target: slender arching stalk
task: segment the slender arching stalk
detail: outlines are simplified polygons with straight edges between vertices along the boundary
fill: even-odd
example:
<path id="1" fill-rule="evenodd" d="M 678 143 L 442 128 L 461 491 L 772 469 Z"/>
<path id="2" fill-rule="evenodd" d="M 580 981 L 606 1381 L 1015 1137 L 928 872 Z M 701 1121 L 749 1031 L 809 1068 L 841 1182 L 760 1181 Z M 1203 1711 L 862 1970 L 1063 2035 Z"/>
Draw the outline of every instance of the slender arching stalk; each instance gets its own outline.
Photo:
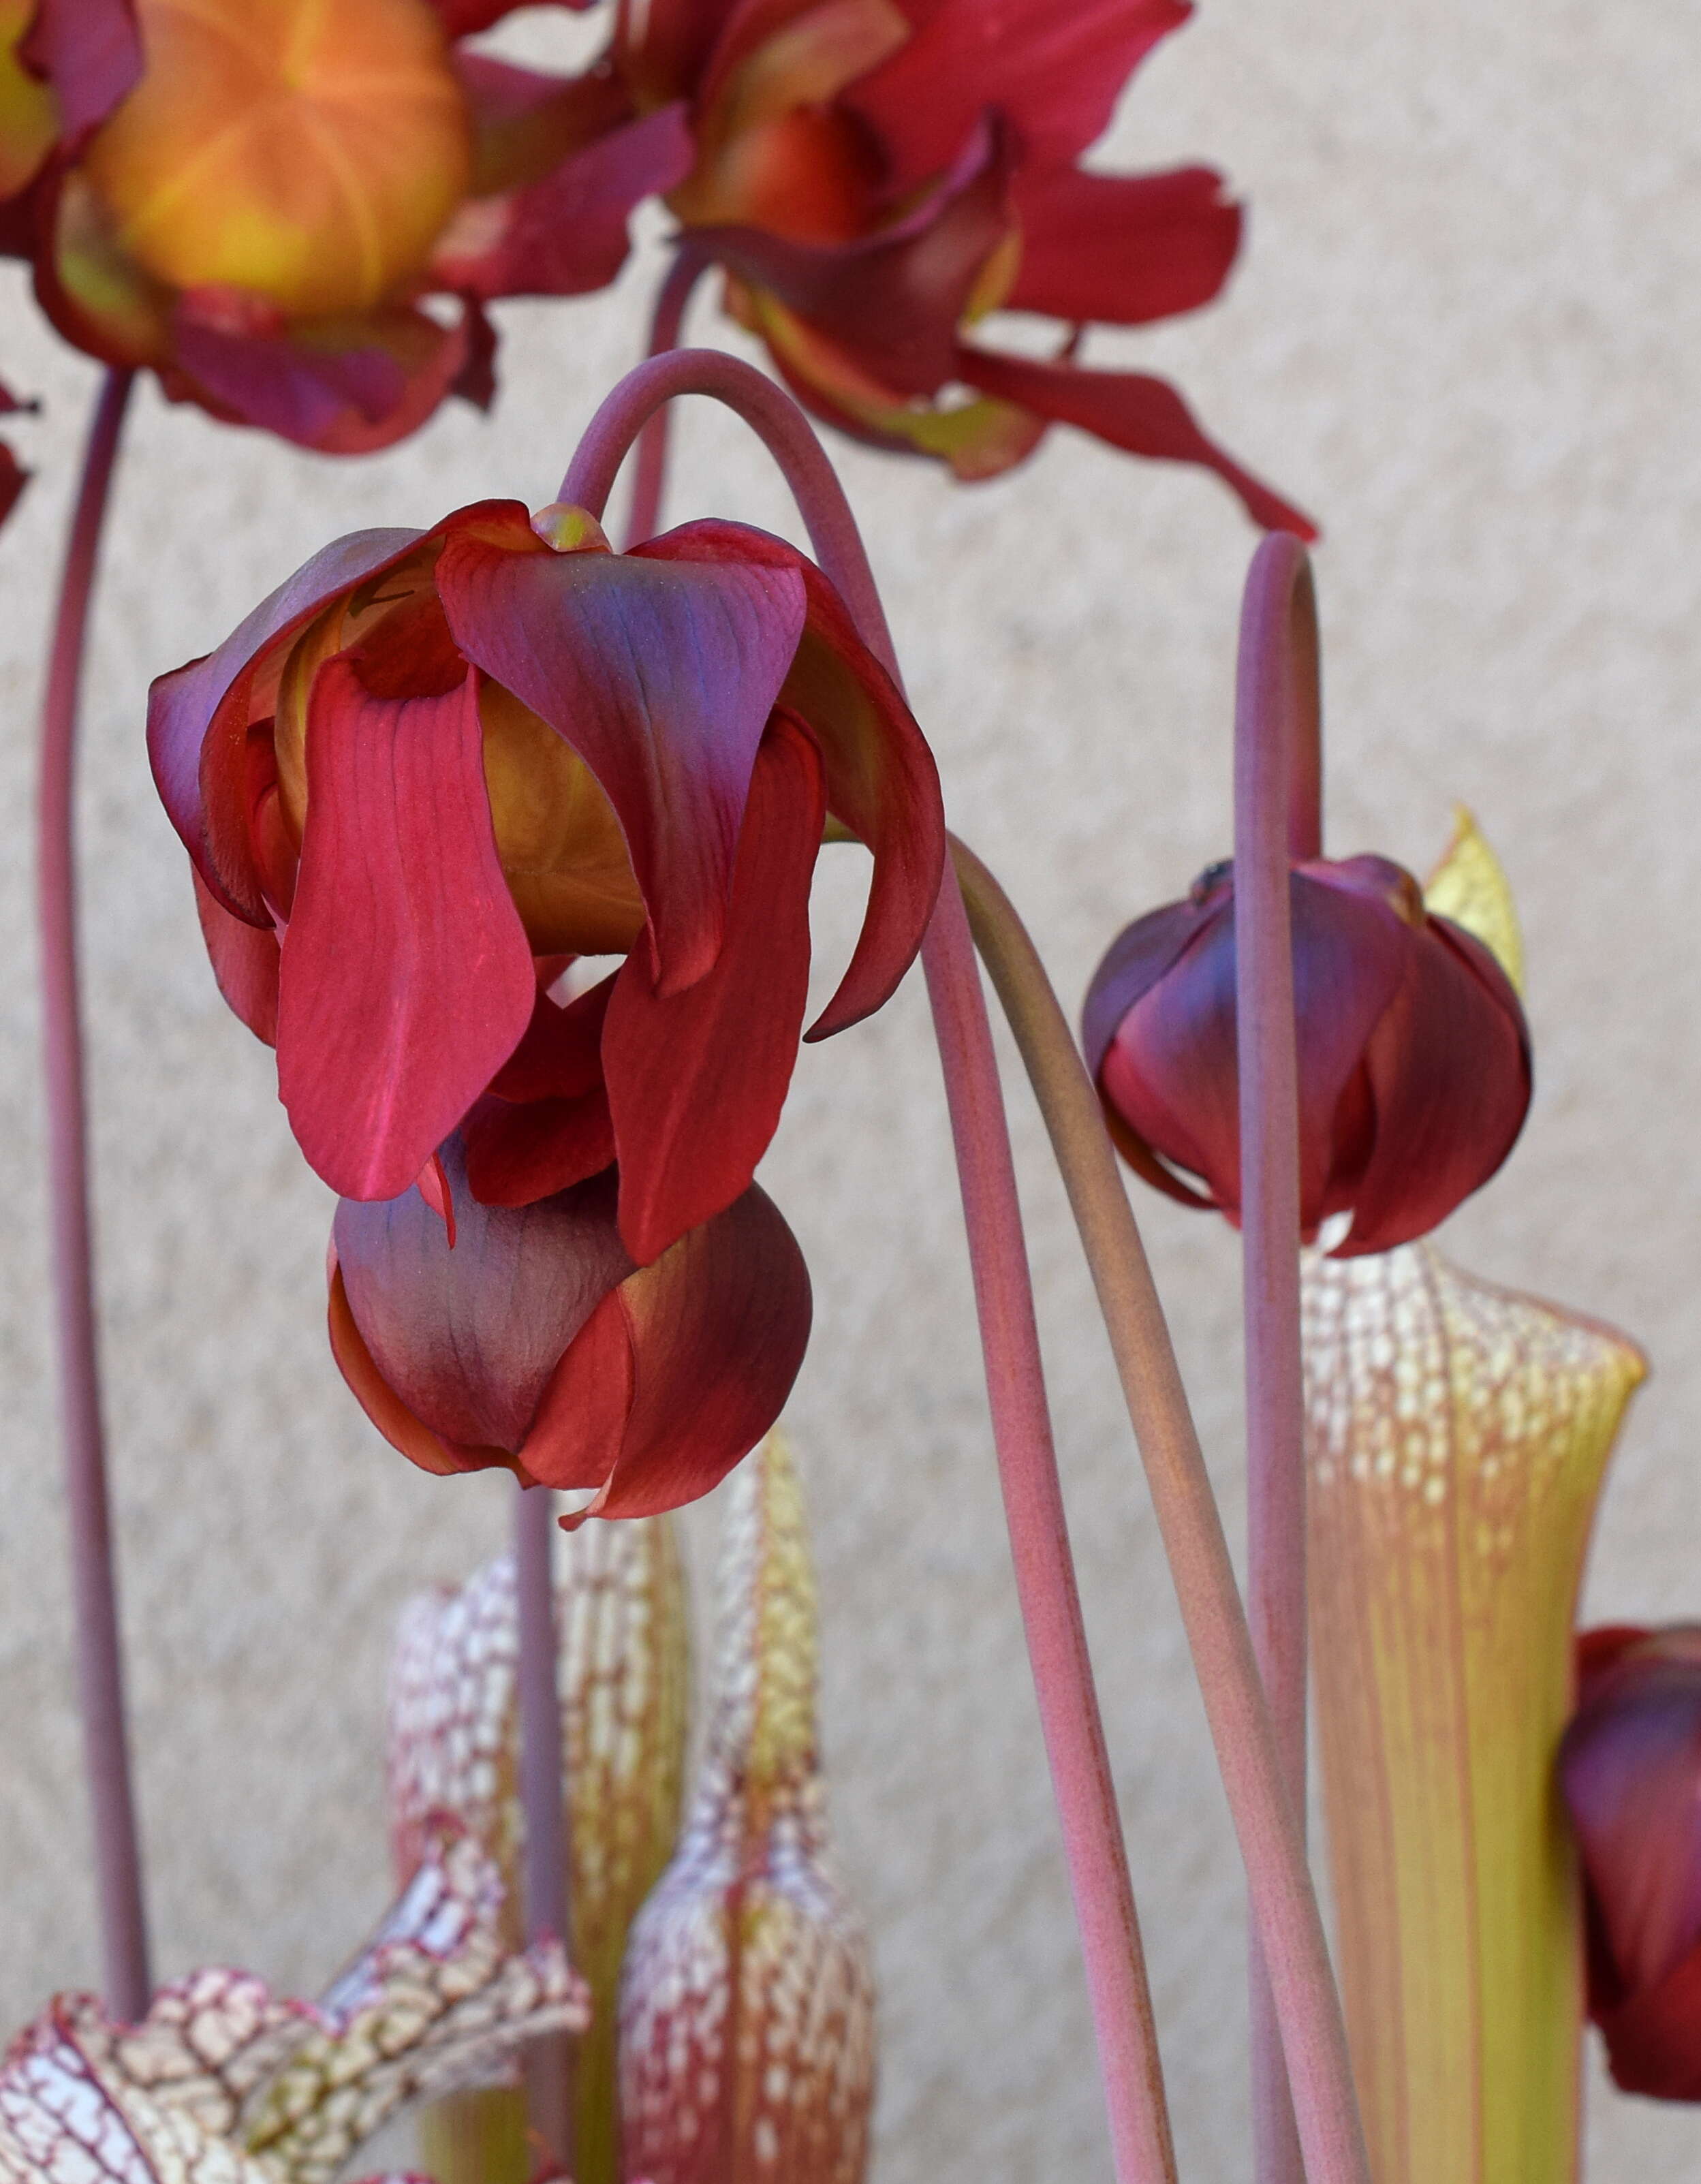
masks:
<path id="1" fill-rule="evenodd" d="M 122 1657 L 107 1478 L 94 1285 L 83 1043 L 81 1014 L 74 794 L 79 703 L 88 617 L 112 476 L 134 374 L 117 368 L 108 372 L 92 415 L 65 552 L 42 710 L 37 804 L 37 898 L 53 1275 L 64 1462 L 75 1605 L 79 1695 L 92 1826 L 105 2001 L 116 2018 L 132 2021 L 145 2013 L 151 1991 L 141 1855 L 126 1734 Z"/>
<path id="2" fill-rule="evenodd" d="M 997 1456 L 1018 1593 L 1075 1905 L 1119 2184 L 1169 2184 L 1176 2175 L 1151 1997 L 1065 1524 L 1008 1137 L 990 1034 L 960 896 L 949 872 L 923 950 L 958 1160 Z M 889 633 L 853 515 L 818 441 L 792 400 L 749 366 L 717 352 L 679 351 L 655 359 L 627 376 L 597 412 L 563 483 L 560 498 L 599 515 L 631 438 L 660 404 L 685 392 L 716 395 L 746 419 L 772 451 L 795 497 L 820 565 L 837 586 L 868 646 L 897 674 Z"/>
<path id="3" fill-rule="evenodd" d="M 516 1700 L 519 1732 L 520 1802 L 524 1821 L 523 1900 L 527 1942 L 554 1937 L 570 1943 L 566 1803 L 553 1564 L 555 1496 L 543 1486 L 516 1490 L 514 1543 L 517 1625 Z M 525 2060 L 528 2126 L 548 2156 L 548 2166 L 565 2172 L 572 2159 L 571 2049 L 566 2035 L 552 2035 L 533 2043 Z"/>
<path id="4" fill-rule="evenodd" d="M 1303 1839 L 1307 1799 L 1306 1506 L 1301 1340 L 1299 1109 L 1290 898 L 1291 862 L 1319 854 L 1320 752 L 1319 649 L 1313 588 L 1306 551 L 1295 537 L 1277 532 L 1264 538 L 1250 565 L 1242 613 L 1236 700 L 1234 898 L 1247 1458 L 1247 1614 L 1297 1825 Z M 1254 1937 L 1249 1978 L 1255 2174 L 1259 2184 L 1303 2184 L 1303 2171 L 1268 1974 Z"/>
<path id="5" fill-rule="evenodd" d="M 970 850 L 957 844 L 954 853 L 976 941 L 1020 1050 L 1053 1145 L 1096 1289 L 1173 1575 L 1249 1886 L 1253 1923 L 1270 1979 L 1307 2176 L 1313 2184 L 1369 2184 L 1367 2159 L 1352 2082 L 1341 2014 L 1310 1873 L 1223 1529 L 1158 1298 L 1094 1089 L 1037 951 L 996 881 Z"/>
<path id="6" fill-rule="evenodd" d="M 632 499 L 627 517 L 626 543 L 628 549 L 655 535 L 660 525 L 668 457 L 670 412 L 664 404 L 652 414 L 637 439 Z M 689 299 L 707 263 L 688 241 L 681 243 L 658 293 L 652 317 L 648 353 L 652 358 L 678 348 Z"/>

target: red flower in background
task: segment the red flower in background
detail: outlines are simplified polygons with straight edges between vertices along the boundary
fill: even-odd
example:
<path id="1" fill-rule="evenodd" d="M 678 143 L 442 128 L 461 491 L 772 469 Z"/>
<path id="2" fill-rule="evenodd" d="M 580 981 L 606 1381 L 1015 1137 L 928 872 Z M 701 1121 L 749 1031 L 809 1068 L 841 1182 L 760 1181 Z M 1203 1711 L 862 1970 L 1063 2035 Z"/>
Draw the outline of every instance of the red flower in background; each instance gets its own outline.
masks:
<path id="1" fill-rule="evenodd" d="M 1679 1626 L 1660 1630 L 1613 1626 L 1584 1634 L 1579 1642 L 1580 1701 L 1561 1747 L 1558 1778 L 1581 1852 L 1588 1917 L 1590 2013 L 1603 2034 L 1613 2076 L 1625 2090 L 1670 2100 L 1701 2102 L 1701 1626 Z"/>
<path id="2" fill-rule="evenodd" d="M 1530 1045 L 1521 1008 L 1506 974 L 1488 949 L 1449 919 L 1427 911 L 1415 879 L 1380 856 L 1304 862 L 1291 876 L 1300 1104 L 1302 1227 L 1308 1241 L 1331 1215 L 1353 1216 L 1338 1256 L 1385 1251 L 1426 1234 L 1500 1167 L 1520 1130 L 1531 1091 Z M 1168 905 L 1124 929 L 1093 977 L 1084 1010 L 1083 1046 L 1119 1150 L 1144 1178 L 1187 1204 L 1215 1206 L 1238 1219 L 1240 1144 L 1232 866 L 1210 867 L 1185 900 Z M 1200 1178 L 1202 1195 L 1176 1170 Z"/>
<path id="3" fill-rule="evenodd" d="M 23 469 L 8 443 L 0 441 L 0 524 L 3 524 L 28 482 L 30 473 Z M 15 415 L 35 406 L 19 400 L 0 382 L 0 415 Z"/>
<path id="4" fill-rule="evenodd" d="M 802 1361 L 812 1317 L 808 1276 L 798 1246 L 774 1205 L 755 1186 L 642 1268 L 634 1266 L 616 1227 L 614 1169 L 519 1208 L 485 1207 L 468 1187 L 465 1145 L 454 1137 L 443 1147 L 440 1173 L 455 1210 L 453 1228 L 418 1188 L 383 1204 L 343 1200 L 336 1216 L 331 1263 L 330 1338 L 340 1370 L 379 1432 L 421 1468 L 441 1474 L 505 1466 L 525 1483 L 599 1491 L 583 1516 L 637 1517 L 677 1507 L 711 1490 L 773 1424 Z"/>
<path id="5" fill-rule="evenodd" d="M 689 101 L 696 160 L 667 200 L 684 226 L 686 246 L 726 269 L 728 309 L 764 341 L 789 386 L 818 415 L 877 445 L 934 455 L 966 479 L 996 475 L 1025 457 L 1053 421 L 1074 425 L 1135 454 L 1202 464 L 1225 479 L 1259 522 L 1311 535 L 1312 526 L 1207 438 L 1168 382 L 1146 375 L 1077 366 L 1074 340 L 1085 322 L 1136 326 L 1200 307 L 1219 293 L 1236 254 L 1242 220 L 1215 171 L 1197 166 L 1137 176 L 1084 170 L 1079 159 L 1106 129 L 1126 81 L 1154 45 L 1187 19 L 1182 0 L 620 0 L 614 56 L 617 71 L 644 109 Z M 986 347 L 975 326 L 999 308 L 1062 321 L 1071 331 L 1049 362 Z"/>
<path id="6" fill-rule="evenodd" d="M 509 11 L 500 0 L 366 0 L 328 7 L 318 0 L 0 0 L 0 245 L 33 262 L 39 299 L 66 338 L 113 365 L 153 368 L 169 395 L 328 453 L 360 453 L 410 432 L 453 391 L 482 404 L 491 394 L 495 336 L 482 307 L 500 296 L 575 294 L 607 284 L 626 257 L 627 215 L 637 201 L 678 181 L 690 158 L 683 106 L 661 104 L 641 117 L 605 68 L 572 79 L 530 72 L 466 50 L 460 40 Z"/>
<path id="7" fill-rule="evenodd" d="M 943 869 L 944 822 L 933 761 L 911 714 L 813 563 L 761 532 L 699 521 L 617 556 L 583 511 L 491 502 L 459 511 L 427 532 L 364 532 L 326 548 L 252 615 L 216 653 L 155 683 L 149 744 L 163 800 L 195 863 L 204 934 L 226 998 L 277 1050 L 280 1093 L 310 1164 L 344 1198 L 378 1201 L 406 1192 L 451 1132 L 465 1125 L 466 1183 L 484 1204 L 521 1207 L 568 1190 L 618 1162 L 621 1245 L 643 1267 L 742 1196 L 778 1123 L 803 1025 L 810 956 L 808 894 L 827 814 L 871 848 L 874 863 L 863 928 L 849 966 L 810 1037 L 842 1029 L 884 1002 L 919 948 Z M 621 955 L 619 968 L 565 1007 L 550 993 L 567 959 L 577 955 Z"/>

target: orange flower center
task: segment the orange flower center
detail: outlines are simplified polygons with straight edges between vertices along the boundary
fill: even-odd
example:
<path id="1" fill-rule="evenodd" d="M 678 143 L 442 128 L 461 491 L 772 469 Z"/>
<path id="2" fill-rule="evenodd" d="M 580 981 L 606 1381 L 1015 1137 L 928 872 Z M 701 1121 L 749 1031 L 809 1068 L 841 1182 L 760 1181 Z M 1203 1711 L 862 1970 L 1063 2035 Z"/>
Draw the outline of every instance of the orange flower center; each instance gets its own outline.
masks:
<path id="1" fill-rule="evenodd" d="M 438 23 L 426 0 L 138 0 L 146 64 L 142 80 L 92 143 L 83 164 L 116 223 L 120 244 L 153 275 L 180 288 L 226 287 L 256 293 L 290 315 L 326 315 L 371 307 L 415 276 L 467 184 L 471 157 L 468 120 Z"/>

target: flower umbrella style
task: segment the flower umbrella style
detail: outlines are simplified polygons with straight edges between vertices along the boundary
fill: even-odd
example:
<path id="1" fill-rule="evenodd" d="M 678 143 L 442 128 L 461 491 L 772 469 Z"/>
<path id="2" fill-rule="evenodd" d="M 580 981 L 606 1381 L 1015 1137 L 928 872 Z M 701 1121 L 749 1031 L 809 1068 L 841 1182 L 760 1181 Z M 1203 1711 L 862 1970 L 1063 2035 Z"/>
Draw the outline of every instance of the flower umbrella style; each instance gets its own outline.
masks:
<path id="1" fill-rule="evenodd" d="M 1531 1091 L 1529 1037 L 1515 991 L 1490 949 L 1452 919 L 1428 910 L 1415 879 L 1385 858 L 1299 862 L 1291 878 L 1301 1141 L 1301 1225 L 1308 1242 L 1331 1215 L 1352 1216 L 1336 1256 L 1382 1251 L 1427 1233 L 1500 1167 L 1520 1130 Z M 1233 865 L 1211 866 L 1186 898 L 1138 919 L 1114 940 L 1094 976 L 1084 1010 L 1083 1045 L 1118 1148 L 1142 1177 L 1185 1203 L 1213 1206 L 1239 1219 L 1240 1146 Z"/>
<path id="2" fill-rule="evenodd" d="M 1581 1854 L 1588 1918 L 1589 2009 L 1604 2039 L 1613 2077 L 1624 2090 L 1669 2100 L 1701 2102 L 1701 1628 L 1689 1625 L 1654 1630 L 1619 1625 L 1587 1632 L 1579 1643 L 1579 1703 L 1561 1745 L 1558 1779 Z"/>
<path id="3" fill-rule="evenodd" d="M 640 116 L 605 70 L 564 78 L 520 69 L 467 47 L 466 36 L 509 11 L 507 6 L 389 0 L 329 8 L 302 0 L 13 0 L 0 20 L 0 247 L 31 261 L 41 304 L 64 337 L 114 366 L 153 369 L 168 396 L 325 452 L 352 454 L 385 445 L 416 428 L 451 392 L 487 404 L 494 387 L 494 335 L 483 306 L 506 295 L 575 295 L 608 284 L 625 260 L 627 216 L 640 199 L 678 181 L 691 157 L 682 104 L 662 104 Z"/>
<path id="4" fill-rule="evenodd" d="M 148 736 L 159 791 L 194 863 L 204 933 L 226 998 L 278 1055 L 280 1093 L 310 1164 L 347 1199 L 388 1200 L 408 1190 L 450 1131 L 465 1124 L 467 1182 L 484 1204 L 522 1206 L 572 1189 L 619 1161 L 619 1242 L 643 1266 L 742 1196 L 778 1119 L 802 1028 L 809 961 L 808 891 L 828 816 L 873 851 L 868 908 L 851 961 L 810 1037 L 836 1032 L 882 1005 L 919 948 L 943 868 L 943 822 L 934 766 L 911 714 L 812 562 L 761 532 L 700 521 L 618 556 L 583 512 L 494 501 L 456 512 L 429 532 L 360 533 L 323 550 L 212 654 L 154 684 Z M 612 977 L 564 1010 L 546 990 L 571 954 L 622 954 Z"/>
<path id="5" fill-rule="evenodd" d="M 1221 290 L 1238 248 L 1242 218 L 1214 170 L 1195 166 L 1137 176 L 1086 170 L 1079 161 L 1107 125 L 1126 81 L 1150 50 L 1188 16 L 1183 0 L 1102 0 L 1062 9 L 1051 0 L 703 0 L 620 1 L 612 60 L 641 107 L 689 101 L 695 160 L 666 200 L 681 221 L 685 261 L 723 268 L 728 311 L 762 341 L 789 387 L 819 416 L 872 444 L 937 458 L 966 480 L 996 476 L 1029 455 L 1052 423 L 1069 424 L 1135 454 L 1202 465 L 1224 479 L 1258 522 L 1312 535 L 1310 523 L 1209 439 L 1168 383 L 1145 374 L 1079 366 L 1074 353 L 1085 323 L 1141 326 L 1202 306 Z M 990 345 L 976 329 L 996 309 L 1036 315 L 1072 330 L 1045 361 Z"/>
<path id="6" fill-rule="evenodd" d="M 0 2175 L 15 2184 L 80 2179 L 98 2184 L 330 2184 L 364 2143 L 408 2104 L 511 2065 L 524 2045 L 544 2033 L 583 2028 L 586 1997 L 557 1941 L 514 1954 L 502 1937 L 502 1881 L 491 1859 L 468 1837 L 439 1830 L 415 1875 L 366 1946 L 315 2005 L 276 1997 L 254 1975 L 214 1968 L 194 1972 L 159 1989 L 140 2023 L 120 2025 L 89 1995 L 59 1995 L 14 2042 L 0 2070 Z"/>

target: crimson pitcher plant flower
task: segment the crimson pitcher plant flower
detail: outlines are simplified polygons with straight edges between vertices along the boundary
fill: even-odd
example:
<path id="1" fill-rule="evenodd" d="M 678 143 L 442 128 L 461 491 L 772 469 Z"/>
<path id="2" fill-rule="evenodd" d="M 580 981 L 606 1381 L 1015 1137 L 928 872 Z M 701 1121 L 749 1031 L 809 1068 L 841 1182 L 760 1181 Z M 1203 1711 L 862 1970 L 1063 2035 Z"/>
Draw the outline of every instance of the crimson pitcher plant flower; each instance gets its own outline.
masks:
<path id="1" fill-rule="evenodd" d="M 626 257 L 627 215 L 639 199 L 679 180 L 690 158 L 683 106 L 663 103 L 640 117 L 605 70 L 566 79 L 520 69 L 467 48 L 463 35 L 510 11 L 507 6 L 382 0 L 327 8 L 316 0 L 13 0 L 0 20 L 0 245 L 32 261 L 39 298 L 61 334 L 109 365 L 153 369 L 168 395 L 326 452 L 352 453 L 386 444 L 417 427 L 449 392 L 488 400 L 495 337 L 482 306 L 505 295 L 572 295 L 607 284 Z"/>
<path id="2" fill-rule="evenodd" d="M 1688 1625 L 1653 1630 L 1620 1625 L 1585 1633 L 1579 1645 L 1580 1702 L 1560 1747 L 1559 1780 L 1581 1858 L 1588 1921 L 1589 2009 L 1604 2039 L 1613 2077 L 1624 2090 L 1669 2100 L 1701 2103 L 1701 1627 Z"/>
<path id="3" fill-rule="evenodd" d="M 1085 323 L 1139 326 L 1200 307 L 1219 293 L 1236 254 L 1242 221 L 1216 172 L 1195 166 L 1141 176 L 1085 171 L 1079 162 L 1107 126 L 1126 81 L 1152 47 L 1187 19 L 1184 0 L 1105 0 L 1062 9 L 1051 0 L 790 0 L 756 8 L 722 0 L 620 0 L 613 61 L 640 106 L 689 101 L 696 148 L 692 170 L 669 193 L 689 265 L 711 260 L 725 270 L 729 312 L 764 342 L 789 387 L 819 416 L 873 444 L 935 457 L 966 479 L 995 476 L 1027 456 L 1052 423 L 1069 424 L 1135 454 L 1203 465 L 1225 480 L 1258 522 L 1311 533 L 1309 522 L 1210 440 L 1168 382 L 1143 374 L 1080 367 L 1073 354 Z M 987 345 L 977 326 L 996 309 L 1038 315 L 1071 328 L 1059 354 L 1042 362 Z"/>
<path id="4" fill-rule="evenodd" d="M 1521 1128 L 1531 1088 L 1529 1038 L 1516 992 L 1489 948 L 1452 919 L 1427 907 L 1417 881 L 1386 858 L 1299 861 L 1291 877 L 1301 1138 L 1301 1221 L 1308 1242 L 1332 1215 L 1352 1216 L 1337 1256 L 1381 1251 L 1427 1233 L 1501 1166 Z M 1093 977 L 1084 1011 L 1083 1045 L 1118 1149 L 1145 1179 L 1186 1204 L 1214 1206 L 1239 1220 L 1240 1154 L 1233 866 L 1209 867 L 1186 897 L 1139 919 L 1116 939 Z"/>
<path id="5" fill-rule="evenodd" d="M 212 654 L 154 685 L 149 739 L 160 793 L 194 863 L 207 942 L 226 997 L 278 1054 L 280 1095 L 310 1164 L 348 1200 L 384 1201 L 407 1190 L 449 1132 L 463 1125 L 466 1184 L 485 1205 L 521 1207 L 573 1189 L 618 1161 L 618 1245 L 643 1266 L 741 1197 L 778 1123 L 806 1010 L 810 882 L 828 816 L 871 847 L 874 866 L 862 937 L 811 1038 L 850 1025 L 885 1000 L 918 949 L 940 878 L 944 834 L 936 772 L 914 720 L 812 562 L 761 532 L 700 521 L 617 556 L 583 512 L 492 502 L 457 512 L 428 532 L 360 533 L 323 550 Z M 547 990 L 568 956 L 621 953 L 620 968 L 564 1009 Z"/>

